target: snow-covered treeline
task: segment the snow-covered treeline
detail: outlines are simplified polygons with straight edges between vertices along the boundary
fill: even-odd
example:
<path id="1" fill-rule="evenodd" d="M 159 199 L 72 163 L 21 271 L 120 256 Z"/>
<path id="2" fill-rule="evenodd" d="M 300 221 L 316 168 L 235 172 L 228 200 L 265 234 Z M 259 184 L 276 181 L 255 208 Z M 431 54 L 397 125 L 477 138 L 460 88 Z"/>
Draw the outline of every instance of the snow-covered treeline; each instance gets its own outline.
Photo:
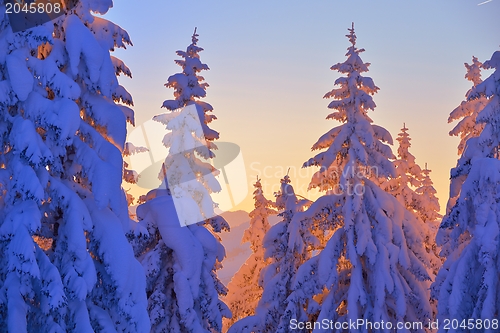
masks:
<path id="1" fill-rule="evenodd" d="M 499 330 L 500 296 L 500 150 L 500 50 L 484 63 L 473 57 L 464 77 L 473 83 L 460 105 L 451 111 L 448 121 L 457 123 L 448 134 L 459 137 L 457 165 L 451 169 L 447 213 L 442 216 L 430 169 L 412 154 L 409 128 L 404 124 L 395 141 L 385 127 L 375 124 L 370 115 L 376 108 L 374 97 L 380 89 L 368 74 L 371 65 L 360 58 L 365 50 L 358 47 L 354 25 L 348 29 L 346 59 L 330 67 L 338 76 L 324 98 L 329 100 L 327 119 L 336 123 L 310 147 L 314 154 L 302 166 L 315 169 L 309 185 L 323 194 L 314 202 L 297 195 L 288 174 L 283 175 L 273 201 L 266 197 L 258 174 L 253 193 L 254 206 L 241 242 L 250 244 L 251 254 L 226 287 L 217 276 L 227 256 L 219 234 L 230 231 L 228 222 L 218 214 L 213 194 L 221 191 L 224 179 L 214 165 L 220 133 L 213 129 L 214 109 L 205 100 L 209 86 L 202 74 L 210 68 L 201 61 L 196 28 L 186 49 L 177 51 L 179 72 L 168 77 L 165 87 L 173 90 L 173 98 L 163 101 L 165 112 L 152 118 L 164 126 L 165 159 L 157 172 L 162 186 L 141 194 L 138 200 L 122 189 L 122 182 L 136 183 L 140 176 L 122 158 L 148 149 L 126 142 L 128 124 L 135 126 L 132 95 L 118 82 L 119 75 L 131 76 L 131 70 L 112 52 L 133 44 L 126 30 L 104 18 L 113 0 L 79 0 L 53 20 L 25 31 L 14 32 L 4 9 L 0 13 L 0 331 L 4 332 L 271 333 L 345 332 L 336 328 L 292 326 L 291 322 L 355 322 L 359 319 L 375 323 L 428 322 L 456 319 L 459 326 L 438 332 L 495 332 Z M 429 333 L 430 327 L 402 329 L 397 332 Z M 269 217 L 276 214 L 280 220 L 271 226 Z M 364 328 L 358 332 L 393 332 Z M 490 70 L 490 75 L 482 81 L 481 70 Z"/>

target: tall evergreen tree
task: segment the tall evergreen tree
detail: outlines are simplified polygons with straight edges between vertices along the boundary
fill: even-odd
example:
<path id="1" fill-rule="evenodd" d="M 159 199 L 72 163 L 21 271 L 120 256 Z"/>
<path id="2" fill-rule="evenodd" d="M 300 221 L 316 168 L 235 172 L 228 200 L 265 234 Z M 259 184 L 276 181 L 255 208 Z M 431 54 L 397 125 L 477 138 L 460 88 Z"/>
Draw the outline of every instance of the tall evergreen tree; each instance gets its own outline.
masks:
<path id="1" fill-rule="evenodd" d="M 109 52 L 131 43 L 127 31 L 95 14 L 105 14 L 112 5 L 112 1 L 98 1 L 81 0 L 73 9 L 52 21 L 29 30 L 13 33 L 3 5 L 0 16 L 0 134 L 2 150 L 0 158 L 0 248 L 3 254 L 0 258 L 0 331 L 5 332 L 145 332 L 149 330 L 144 273 L 124 235 L 130 227 L 125 196 L 121 186 L 123 163 L 121 153 L 124 147 L 126 132 L 126 121 L 133 113 L 130 108 L 117 103 L 132 104 L 132 98 L 118 82 L 116 74 L 127 73 L 126 66 Z"/>
<path id="2" fill-rule="evenodd" d="M 198 37 L 195 30 L 192 37 L 192 42 L 185 51 L 177 51 L 178 55 L 184 59 L 174 61 L 182 68 L 182 72 L 170 76 L 165 86 L 174 89 L 174 100 L 165 100 L 162 106 L 171 112 L 156 116 L 152 119 L 165 125 L 170 132 L 165 135 L 162 143 L 169 149 L 169 153 L 164 162 L 163 167 L 159 174 L 159 178 L 166 181 L 165 185 L 173 191 L 189 196 L 195 200 L 200 210 L 184 210 L 184 213 L 200 214 L 204 218 L 210 218 L 214 216 L 214 203 L 210 197 L 211 193 L 221 191 L 221 186 L 215 177 L 219 172 L 207 161 L 215 156 L 213 150 L 218 148 L 213 141 L 219 138 L 219 133 L 207 126 L 217 117 L 210 113 L 213 109 L 211 105 L 200 99 L 206 97 L 206 89 L 208 85 L 199 73 L 210 68 L 201 62 L 199 54 L 203 49 L 197 45 Z M 201 220 L 193 216 L 192 222 Z"/>
<path id="3" fill-rule="evenodd" d="M 295 281 L 317 280 L 306 285 L 314 290 L 326 288 L 320 299 L 318 321 L 325 319 L 341 323 L 363 319 L 373 322 L 389 322 L 394 325 L 399 321 L 424 321 L 431 316 L 432 309 L 429 303 L 429 279 L 430 255 L 423 246 L 423 236 L 417 219 L 395 197 L 381 189 L 378 184 L 380 179 L 396 176 L 394 167 L 390 160 L 394 157 L 387 143 L 392 144 L 391 136 L 384 128 L 373 124 L 367 113 L 376 107 L 371 96 L 379 90 L 372 79 L 361 74 L 368 71 L 369 64 L 363 62 L 358 54 L 365 50 L 356 48 L 356 35 L 352 26 L 347 36 L 351 44 L 346 55 L 347 61 L 335 65 L 330 68 L 347 75 L 334 81 L 338 87 L 326 94 L 324 98 L 335 98 L 328 106 L 336 111 L 326 117 L 344 123 L 323 135 L 312 149 L 327 149 L 307 161 L 304 166 L 319 166 L 323 170 L 336 171 L 337 176 L 329 177 L 341 191 L 335 195 L 330 194 L 313 203 L 307 211 L 311 216 L 325 210 L 330 211 L 332 236 L 322 251 L 316 256 L 307 261 L 300 269 Z M 365 327 L 359 327 L 359 331 L 370 331 Z M 314 332 L 323 331 L 315 328 Z"/>
<path id="4" fill-rule="evenodd" d="M 264 248 L 263 243 L 264 237 L 270 227 L 267 216 L 278 213 L 272 208 L 276 205 L 270 200 L 266 199 L 262 191 L 262 186 L 259 178 L 256 180 L 254 193 L 254 209 L 249 213 L 250 219 L 250 223 L 249 228 L 245 230 L 242 241 L 242 243 L 249 242 L 252 252 L 250 256 L 235 274 L 228 285 L 228 295 L 225 300 L 232 312 L 232 318 L 224 323 L 226 330 L 236 321 L 242 318 L 254 315 L 258 302 L 262 295 L 262 288 L 260 280 L 260 274 L 262 270 L 271 261 L 268 259 L 264 259 Z"/>
<path id="5" fill-rule="evenodd" d="M 484 65 L 474 56 L 470 65 L 465 62 L 466 72 L 465 78 L 474 84 L 465 95 L 466 99 L 450 113 L 448 120 L 449 123 L 453 121 L 461 119 L 449 133 L 452 136 L 460 136 L 460 142 L 458 146 L 458 154 L 463 156 L 466 147 L 466 143 L 469 138 L 477 137 L 484 128 L 484 123 L 476 121 L 479 112 L 485 107 L 488 102 L 485 93 L 479 92 L 477 96 L 472 96 L 478 84 L 482 83 L 481 74 L 481 69 Z M 447 213 L 454 206 L 459 196 L 461 187 L 469 170 L 469 165 L 463 160 L 457 167 L 451 170 L 450 197 L 447 204 Z"/>
<path id="6" fill-rule="evenodd" d="M 207 126 L 216 116 L 207 114 L 213 107 L 199 99 L 206 96 L 205 90 L 208 85 L 198 73 L 209 68 L 200 61 L 199 54 L 203 49 L 197 46 L 198 38 L 196 30 L 186 51 L 176 51 L 183 59 L 175 62 L 182 67 L 182 72 L 170 76 L 166 86 L 174 88 L 175 100 L 166 100 L 162 105 L 170 111 L 152 118 L 166 125 L 168 132 L 164 137 L 163 144 L 170 150 L 158 175 L 164 182 L 165 188 L 150 191 L 144 199 L 144 203 L 137 208 L 137 215 L 140 221 L 135 243 L 136 250 L 146 271 L 147 281 L 148 308 L 152 323 L 152 332 L 176 332 L 180 333 L 197 332 L 222 332 L 222 317 L 230 317 L 230 309 L 218 298 L 228 291 L 219 280 L 216 273 L 225 255 L 225 251 L 218 237 L 212 234 L 230 228 L 222 217 L 214 216 L 214 204 L 209 194 L 220 190 L 220 185 L 215 177 L 217 171 L 207 160 L 215 155 L 211 150 L 217 147 L 212 141 L 218 138 L 219 134 Z"/>
<path id="7" fill-rule="evenodd" d="M 478 137 L 470 137 L 466 142 L 466 147 L 452 172 L 452 177 L 458 175 L 462 178 L 458 199 L 443 219 L 437 240 L 448 250 L 448 256 L 433 285 L 433 295 L 438 298 L 438 318 L 453 318 L 459 322 L 471 320 L 483 323 L 489 322 L 490 327 L 482 326 L 485 332 L 493 332 L 498 330 L 498 321 L 500 290 L 498 285 L 499 263 L 499 249 L 500 197 L 498 190 L 500 183 L 500 164 L 499 160 L 500 134 L 500 57 L 500 51 L 496 51 L 489 60 L 484 63 L 483 68 L 495 70 L 488 78 L 473 88 L 468 95 L 468 100 L 478 99 L 486 95 L 487 101 L 485 106 L 477 115 L 476 121 L 484 126 Z M 448 332 L 463 332 L 468 331 L 461 327 Z M 450 193 L 451 199 L 457 193 L 452 186 Z M 491 327 L 492 320 L 496 320 L 497 327 Z"/>

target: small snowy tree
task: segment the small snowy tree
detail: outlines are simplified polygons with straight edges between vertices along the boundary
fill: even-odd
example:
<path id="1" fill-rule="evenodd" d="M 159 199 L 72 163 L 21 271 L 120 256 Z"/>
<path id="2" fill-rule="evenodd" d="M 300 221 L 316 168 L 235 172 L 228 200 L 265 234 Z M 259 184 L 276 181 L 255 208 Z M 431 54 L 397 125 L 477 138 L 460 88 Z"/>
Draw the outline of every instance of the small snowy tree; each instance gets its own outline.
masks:
<path id="1" fill-rule="evenodd" d="M 409 129 L 404 125 L 396 140 L 399 142 L 397 158 L 394 162 L 396 173 L 396 177 L 387 180 L 383 182 L 385 190 L 394 195 L 403 206 L 415 216 L 425 240 L 424 245 L 430 256 L 432 272 L 432 277 L 436 274 L 441 265 L 441 261 L 438 254 L 439 252 L 435 242 L 435 238 L 437 233 L 438 219 L 442 217 L 439 213 L 439 203 L 435 194 L 437 193 L 429 176 L 430 170 L 427 169 L 421 170 L 420 166 L 415 162 L 415 157 L 409 151 L 411 138 L 407 132 Z"/>
<path id="2" fill-rule="evenodd" d="M 356 37 L 353 27 L 347 36 L 352 45 L 348 49 L 346 61 L 331 68 L 347 75 L 334 81 L 339 87 L 326 94 L 324 98 L 335 98 L 328 107 L 337 110 L 327 117 L 344 123 L 329 131 L 318 140 L 312 149 L 327 149 L 306 162 L 305 166 L 315 165 L 321 167 L 321 171 L 336 172 L 333 176 L 327 173 L 323 178 L 328 180 L 330 187 L 340 189 L 314 202 L 308 210 L 312 214 L 325 209 L 330 212 L 332 236 L 322 251 L 302 265 L 296 277 L 296 288 L 327 289 L 317 298 L 319 310 L 318 321 L 353 322 L 361 318 L 374 322 L 381 322 L 424 321 L 431 316 L 432 309 L 429 303 L 429 281 L 430 255 L 423 246 L 424 234 L 415 216 L 399 203 L 395 197 L 381 189 L 378 184 L 381 178 L 395 177 L 395 169 L 390 160 L 394 157 L 389 147 L 384 142 L 393 144 L 390 134 L 383 128 L 373 124 L 367 113 L 376 107 L 371 96 L 378 90 L 372 79 L 360 74 L 368 71 L 369 64 L 363 62 L 358 54 L 365 50 L 356 48 Z M 310 278 L 316 282 L 299 285 Z M 313 176 L 312 182 L 317 182 L 318 178 Z M 374 174 L 366 170 L 375 170 Z M 314 332 L 323 331 L 315 328 Z M 316 307 L 312 301 L 311 306 Z"/>
<path id="3" fill-rule="evenodd" d="M 419 198 L 418 194 L 412 189 L 420 186 L 422 181 L 422 171 L 419 165 L 415 161 L 415 156 L 409 152 L 411 138 L 407 132 L 408 128 L 404 125 L 396 140 L 400 143 L 397 152 L 397 158 L 394 162 L 396 173 L 396 177 L 390 179 L 385 181 L 384 187 L 386 191 L 394 195 L 403 206 L 410 210 L 414 210 Z"/>
<path id="4" fill-rule="evenodd" d="M 465 78 L 473 83 L 473 85 L 466 94 L 466 100 L 462 101 L 461 104 L 452 111 L 448 119 L 448 123 L 461 119 L 449 133 L 452 136 L 460 136 L 460 141 L 458 147 L 458 154 L 465 158 L 457 167 L 452 169 L 451 172 L 450 197 L 447 204 L 447 213 L 454 206 L 459 195 L 461 187 L 469 171 L 470 166 L 467 162 L 469 159 L 468 154 L 464 154 L 466 147 L 467 139 L 476 137 L 480 134 L 484 127 L 484 123 L 476 121 L 479 112 L 484 108 L 488 101 L 485 94 L 481 91 L 476 97 L 471 97 L 478 84 L 482 83 L 481 74 L 481 69 L 484 65 L 474 56 L 471 65 L 464 63 L 467 70 Z"/>
<path id="5" fill-rule="evenodd" d="M 420 195 L 419 202 L 418 206 L 415 208 L 419 216 L 422 220 L 428 224 L 437 232 L 437 229 L 435 228 L 436 224 L 443 216 L 439 214 L 440 208 L 439 201 L 436 196 L 437 192 L 430 177 L 430 173 L 432 170 L 427 169 L 427 164 L 426 162 L 424 170 L 422 170 L 423 177 L 421 186 L 415 190 Z"/>
<path id="6" fill-rule="evenodd" d="M 242 318 L 254 315 L 258 302 L 262 295 L 262 287 L 260 281 L 260 274 L 263 268 L 270 262 L 269 259 L 264 259 L 264 248 L 263 243 L 264 237 L 270 227 L 268 220 L 268 216 L 276 213 L 273 202 L 264 197 L 260 180 L 259 178 L 254 185 L 255 189 L 254 194 L 255 208 L 249 214 L 250 218 L 250 226 L 245 231 L 243 236 L 242 243 L 250 242 L 252 254 L 235 274 L 228 285 L 228 295 L 225 300 L 232 312 L 232 318 L 225 321 L 225 332 L 236 321 Z"/>
<path id="7" fill-rule="evenodd" d="M 500 134 L 500 74 L 500 51 L 498 51 L 482 66 L 486 69 L 494 69 L 494 73 L 472 89 L 468 96 L 469 101 L 486 95 L 487 101 L 486 106 L 477 115 L 476 121 L 484 126 L 480 134 L 467 140 L 466 147 L 452 172 L 463 178 L 458 193 L 451 187 L 450 198 L 459 193 L 458 199 L 443 219 L 437 240 L 446 247 L 448 256 L 433 285 L 433 296 L 438 298 L 438 318 L 451 318 L 460 321 L 470 319 L 484 321 L 498 320 L 500 292 L 498 285 L 498 274 L 500 273 L 499 258 L 499 207 L 500 197 L 498 190 L 500 183 L 500 164 L 499 160 Z M 466 330 L 460 328 L 449 332 L 461 332 Z M 493 328 L 485 332 L 494 332 L 497 328 Z"/>
<path id="8" fill-rule="evenodd" d="M 315 239 L 305 224 L 291 223 L 294 215 L 304 209 L 309 204 L 308 200 L 299 200 L 295 194 L 289 177 L 287 174 L 281 181 L 281 188 L 276 197 L 276 207 L 280 212 L 283 220 L 270 228 L 263 240 L 265 251 L 265 259 L 270 258 L 270 263 L 262 270 L 260 278 L 263 289 L 262 296 L 255 311 L 255 315 L 244 318 L 233 324 L 227 333 L 272 332 L 280 332 L 280 326 L 289 326 L 283 316 L 287 307 L 287 298 L 292 290 L 292 284 L 297 268 L 311 256 L 311 248 L 306 245 Z"/>
<path id="9" fill-rule="evenodd" d="M 415 157 L 409 152 L 411 138 L 407 132 L 409 129 L 404 126 L 396 139 L 399 143 L 397 159 L 393 162 L 396 169 L 396 177 L 383 182 L 385 190 L 394 195 L 402 205 L 412 212 L 424 222 L 429 225 L 434 224 L 442 217 L 439 213 L 440 208 L 438 199 L 436 195 L 437 192 L 434 187 L 430 175 L 431 170 L 427 169 L 427 164 L 423 171 L 415 161 Z"/>
<path id="10" fill-rule="evenodd" d="M 460 136 L 460 141 L 458 147 L 458 154 L 461 155 L 466 147 L 466 142 L 469 138 L 478 136 L 484 127 L 484 124 L 475 122 L 478 112 L 483 109 L 487 102 L 486 96 L 482 94 L 477 98 L 469 99 L 472 89 L 482 82 L 481 75 L 481 69 L 483 64 L 475 57 L 472 57 L 472 64 L 465 63 L 466 71 L 465 78 L 473 83 L 472 87 L 466 94 L 466 100 L 462 101 L 462 103 L 451 112 L 448 119 L 448 123 L 455 121 L 460 120 L 450 132 L 450 136 Z"/>
<path id="11" fill-rule="evenodd" d="M 198 98 L 205 97 L 206 84 L 201 76 L 197 75 L 200 71 L 208 69 L 207 65 L 201 63 L 198 53 L 203 50 L 197 46 L 198 36 L 195 29 L 192 40 L 186 51 L 176 51 L 184 59 L 175 61 L 182 67 L 183 72 L 170 76 L 166 86 L 174 88 L 175 100 L 167 100 L 162 105 L 171 112 L 153 117 L 157 121 L 164 123 L 169 131 L 164 137 L 163 142 L 169 151 L 159 175 L 165 188 L 152 190 L 144 198 L 145 202 L 136 209 L 139 222 L 134 242 L 136 250 L 146 271 L 147 281 L 148 308 L 152 324 L 152 332 L 175 332 L 179 333 L 198 332 L 222 332 L 222 317 L 231 317 L 230 311 L 218 297 L 226 294 L 227 290 L 219 280 L 216 274 L 225 255 L 224 247 L 212 232 L 219 232 L 230 229 L 227 223 L 222 217 L 214 216 L 214 204 L 209 194 L 220 190 L 220 185 L 215 177 L 217 173 L 215 168 L 206 160 L 214 156 L 212 149 L 217 148 L 212 141 L 218 138 L 219 134 L 207 126 L 216 116 L 204 114 L 213 108 Z"/>
<path id="12" fill-rule="evenodd" d="M 419 195 L 419 199 L 415 208 L 416 213 L 420 220 L 424 222 L 427 228 L 428 232 L 425 237 L 424 245 L 430 254 L 432 250 L 431 263 L 433 277 L 434 279 L 442 265 L 444 259 L 440 257 L 441 248 L 437 246 L 436 239 L 440 222 L 443 216 L 439 213 L 440 209 L 439 201 L 436 195 L 437 192 L 433 186 L 433 183 L 429 175 L 431 171 L 427 167 L 427 162 L 423 171 L 422 172 L 423 175 L 422 184 L 416 191 Z"/>
<path id="13" fill-rule="evenodd" d="M 111 22 L 92 13 L 105 14 L 112 5 L 112 1 L 81 0 L 74 8 L 50 22 L 26 31 L 13 33 L 2 4 L 0 14 L 0 134 L 2 150 L 0 157 L 0 247 L 2 254 L 0 262 L 0 332 L 148 332 L 150 325 L 147 314 L 144 271 L 136 260 L 124 234 L 130 227 L 125 196 L 121 186 L 123 164 L 122 155 L 126 133 L 126 118 L 134 114 L 130 109 L 117 103 L 132 104 L 131 95 L 118 83 L 116 74 L 127 73 L 126 66 L 118 59 L 110 55 L 110 51 L 131 43 L 127 32 Z"/>

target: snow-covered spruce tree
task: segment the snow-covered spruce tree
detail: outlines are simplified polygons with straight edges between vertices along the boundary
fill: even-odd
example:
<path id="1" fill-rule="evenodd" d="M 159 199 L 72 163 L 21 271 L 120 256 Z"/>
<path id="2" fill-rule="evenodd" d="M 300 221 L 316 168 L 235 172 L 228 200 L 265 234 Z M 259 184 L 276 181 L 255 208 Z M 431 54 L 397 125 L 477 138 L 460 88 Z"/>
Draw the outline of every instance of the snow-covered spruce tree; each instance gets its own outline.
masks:
<path id="1" fill-rule="evenodd" d="M 116 103 L 132 104 L 131 96 L 118 83 L 116 75 L 124 71 L 125 65 L 117 58 L 110 56 L 110 51 L 131 43 L 128 34 L 121 27 L 90 13 L 105 14 L 112 5 L 112 1 L 97 1 L 81 0 L 72 10 L 52 21 L 24 32 L 13 33 L 3 6 L 0 12 L 0 134 L 2 150 L 0 154 L 0 317 L 0 332 L 148 332 L 150 325 L 147 313 L 144 271 L 134 255 L 125 235 L 130 226 L 125 195 L 121 187 L 123 164 L 121 153 L 125 142 L 126 120 L 133 113 L 130 109 Z"/>
<path id="2" fill-rule="evenodd" d="M 225 252 L 219 238 L 212 233 L 230 229 L 227 223 L 222 217 L 214 216 L 214 204 L 209 194 L 220 190 L 220 185 L 215 177 L 216 170 L 210 163 L 201 161 L 200 157 L 207 159 L 214 156 L 212 149 L 217 148 L 212 141 L 220 135 L 206 125 L 216 117 L 204 114 L 213 108 L 198 98 L 205 97 L 206 84 L 201 76 L 197 75 L 200 71 L 208 69 L 207 65 L 201 63 L 198 54 L 202 49 L 197 46 L 198 36 L 195 31 L 192 37 L 192 42 L 185 51 L 176 51 L 185 60 L 177 60 L 183 71 L 170 77 L 166 85 L 175 89 L 174 93 L 175 99 L 165 101 L 162 105 L 170 111 L 163 115 L 154 116 L 154 120 L 162 122 L 169 131 L 164 137 L 163 142 L 169 152 L 159 173 L 165 188 L 152 190 L 145 197 L 145 202 L 137 208 L 137 215 L 140 222 L 135 238 L 136 250 L 146 271 L 147 281 L 148 308 L 152 324 L 152 332 L 174 332 L 178 333 L 199 332 L 222 332 L 222 317 L 231 317 L 229 309 L 218 297 L 226 294 L 227 290 L 217 277 L 216 270 L 220 268 Z"/>
<path id="3" fill-rule="evenodd" d="M 252 252 L 250 256 L 235 274 L 228 285 L 228 296 L 224 299 L 231 310 L 232 314 L 232 318 L 224 321 L 225 332 L 236 321 L 242 318 L 254 315 L 258 302 L 262 295 L 262 287 L 260 284 L 260 274 L 262 270 L 270 261 L 269 258 L 264 260 L 264 248 L 263 243 L 264 237 L 270 227 L 267 216 L 278 213 L 272 208 L 276 205 L 270 200 L 266 199 L 262 191 L 262 186 L 259 178 L 256 180 L 254 193 L 254 209 L 249 213 L 250 219 L 250 226 L 245 231 L 242 239 L 242 243 L 249 242 Z"/>
<path id="4" fill-rule="evenodd" d="M 415 157 L 409 152 L 411 138 L 407 132 L 409 129 L 404 126 L 396 139 L 399 143 L 397 158 L 394 162 L 396 173 L 396 177 L 385 181 L 384 186 L 386 191 L 394 195 L 398 200 L 402 204 L 427 224 L 434 224 L 442 217 L 439 213 L 440 208 L 439 203 L 433 183 L 429 175 L 431 171 L 426 167 L 422 170 L 419 165 L 415 162 Z"/>
<path id="5" fill-rule="evenodd" d="M 458 154 L 462 154 L 465 148 L 466 141 L 470 138 L 478 136 L 484 126 L 482 123 L 477 123 L 476 118 L 479 111 L 483 109 L 487 102 L 485 95 L 482 94 L 477 98 L 469 100 L 472 89 L 482 82 L 481 75 L 481 69 L 483 64 L 475 57 L 472 57 L 472 64 L 465 63 L 466 71 L 465 78 L 473 83 L 472 87 L 466 94 L 466 100 L 462 101 L 461 104 L 452 111 L 448 119 L 448 123 L 455 121 L 460 120 L 450 132 L 450 136 L 460 136 L 460 141 L 458 147 Z"/>
<path id="6" fill-rule="evenodd" d="M 437 238 L 450 252 L 433 285 L 433 296 L 438 298 L 438 318 L 446 318 L 457 319 L 460 323 L 469 319 L 482 322 L 498 320 L 500 292 L 498 284 L 499 264 L 499 234 L 500 212 L 499 208 L 500 196 L 498 189 L 500 185 L 500 164 L 499 160 L 500 134 L 500 51 L 496 51 L 490 59 L 483 64 L 484 69 L 494 69 L 494 73 L 481 83 L 474 87 L 468 96 L 471 100 L 486 95 L 487 105 L 478 113 L 476 121 L 485 125 L 479 136 L 469 138 L 466 143 L 466 147 L 451 174 L 460 171 L 465 180 L 460 188 L 458 200 L 443 219 Z M 484 329 L 485 332 L 496 332 L 499 328 L 490 326 L 490 330 Z M 468 330 L 460 328 L 448 332 L 464 332 Z M 450 196 L 454 195 L 452 188 Z"/>
<path id="7" fill-rule="evenodd" d="M 443 216 L 439 213 L 440 209 L 439 201 L 436 195 L 437 192 L 433 186 L 433 183 L 429 175 L 431 171 L 427 167 L 427 163 L 425 163 L 425 167 L 422 171 L 423 178 L 421 186 L 414 191 L 419 195 L 419 196 L 414 207 L 414 211 L 418 217 L 419 223 L 421 220 L 425 224 L 426 230 L 424 244 L 426 249 L 431 255 L 431 260 L 432 278 L 434 279 L 442 265 L 444 258 L 440 257 L 441 248 L 437 246 L 436 238 L 441 220 Z"/>
<path id="8" fill-rule="evenodd" d="M 443 216 L 439 214 L 440 208 L 439 201 L 436 196 L 437 192 L 434 187 L 430 175 L 431 170 L 427 168 L 427 163 L 425 163 L 425 167 L 422 171 L 423 176 L 422 183 L 420 187 L 415 190 L 420 196 L 416 210 L 419 216 L 423 221 L 427 223 L 433 228 L 436 224 Z"/>
<path id="9" fill-rule="evenodd" d="M 415 161 L 415 156 L 408 150 L 411 146 L 411 139 L 409 134 L 407 133 L 408 128 L 404 125 L 396 139 L 399 144 L 397 151 L 397 158 L 394 162 L 396 173 L 396 177 L 388 179 L 384 179 L 384 189 L 395 196 L 401 204 L 405 206 L 408 209 L 413 210 L 418 202 L 418 194 L 412 189 L 419 187 L 422 181 L 422 171 L 419 165 Z"/>
<path id="10" fill-rule="evenodd" d="M 421 170 L 420 166 L 416 163 L 414 155 L 410 153 L 411 139 L 404 124 L 396 140 L 399 142 L 397 153 L 397 159 L 393 162 L 396 170 L 396 177 L 383 181 L 383 188 L 388 192 L 395 196 L 398 200 L 406 209 L 414 214 L 420 227 L 421 232 L 426 250 L 432 255 L 430 256 L 432 271 L 432 278 L 436 274 L 442 263 L 438 254 L 439 252 L 435 242 L 438 219 L 442 217 L 439 213 L 439 205 L 438 200 L 435 195 L 437 191 L 432 187 L 433 183 L 429 176 L 430 170 Z"/>
<path id="11" fill-rule="evenodd" d="M 368 64 L 363 62 L 358 54 L 365 50 L 356 48 L 356 37 L 353 27 L 347 36 L 352 45 L 348 49 L 346 61 L 331 68 L 347 75 L 334 81 L 339 87 L 326 94 L 324 98 L 335 98 L 328 106 L 336 111 L 326 117 L 338 120 L 343 124 L 331 130 L 320 138 L 312 149 L 327 149 L 306 162 L 305 166 L 320 166 L 321 170 L 336 171 L 337 176 L 324 178 L 337 181 L 338 191 L 317 200 L 308 210 L 312 213 L 326 209 L 331 211 L 333 235 L 320 253 L 306 262 L 300 269 L 295 281 L 317 280 L 320 286 L 327 289 L 320 300 L 318 321 L 325 320 L 339 322 L 355 321 L 361 318 L 373 322 L 389 322 L 395 326 L 396 322 L 426 321 L 431 315 L 432 310 L 429 301 L 429 279 L 430 255 L 424 248 L 421 226 L 413 214 L 400 204 L 395 197 L 381 189 L 377 184 L 380 178 L 395 176 L 394 165 L 388 160 L 394 158 L 390 148 L 383 142 L 392 143 L 391 135 L 383 128 L 373 124 L 366 112 L 376 107 L 371 96 L 378 90 L 371 78 L 360 75 L 368 70 Z M 310 283 L 294 287 L 320 289 Z M 369 332 L 364 326 L 359 332 Z"/>
<path id="12" fill-rule="evenodd" d="M 206 227 L 200 224 L 182 225 L 172 197 L 164 188 L 151 191 L 146 197 L 146 202 L 137 208 L 137 214 L 140 225 L 149 231 L 139 235 L 139 243 L 144 245 L 138 254 L 147 274 L 148 309 L 152 325 L 152 332 L 177 332 L 181 333 L 190 332 L 222 332 L 222 316 L 230 317 L 230 312 L 226 305 L 219 299 L 219 295 L 225 294 L 227 290 L 218 279 L 215 273 L 225 255 L 223 246 Z M 189 201 L 193 209 L 198 205 L 192 198 L 186 196 L 185 201 Z M 225 222 L 213 217 L 213 224 L 225 224 Z"/>
<path id="13" fill-rule="evenodd" d="M 478 113 L 484 108 L 487 103 L 487 99 L 484 93 L 480 92 L 476 97 L 472 98 L 471 94 L 476 86 L 482 82 L 481 75 L 481 69 L 483 65 L 476 57 L 472 57 L 472 64 L 464 64 L 467 70 L 465 78 L 473 83 L 473 85 L 466 94 L 466 100 L 462 101 L 461 104 L 452 111 L 448 119 L 448 123 L 458 120 L 460 120 L 450 132 L 450 136 L 460 136 L 460 141 L 458 147 L 458 154 L 462 155 L 465 149 L 467 140 L 472 137 L 476 137 L 480 134 L 484 127 L 484 123 L 478 122 L 476 120 Z M 465 179 L 468 172 L 467 168 L 457 168 L 452 170 L 451 178 L 450 197 L 447 206 L 447 213 L 454 205 L 459 195 L 461 186 Z"/>
<path id="14" fill-rule="evenodd" d="M 416 216 L 419 223 L 424 223 L 425 227 L 424 240 L 424 245 L 426 250 L 430 255 L 430 274 L 434 281 L 443 264 L 444 258 L 440 256 L 442 249 L 437 245 L 436 238 L 441 220 L 443 216 L 439 213 L 440 209 L 439 201 L 436 195 L 437 192 L 433 186 L 433 183 L 429 175 L 431 171 L 427 167 L 427 163 L 425 163 L 425 167 L 422 171 L 421 184 L 415 191 L 418 195 L 414 205 L 410 211 L 413 211 Z M 437 313 L 437 300 L 432 297 L 431 302 L 434 319 Z"/>
<path id="15" fill-rule="evenodd" d="M 307 244 L 316 238 L 310 233 L 307 225 L 291 223 L 294 215 L 304 209 L 310 202 L 305 199 L 298 199 L 291 184 L 290 178 L 287 174 L 281 181 L 281 188 L 276 197 L 276 208 L 280 211 L 279 215 L 284 219 L 270 228 L 263 240 L 265 251 L 265 259 L 270 259 L 270 263 L 261 270 L 260 283 L 263 288 L 262 297 L 259 301 L 254 315 L 243 318 L 233 324 L 227 333 L 274 332 L 278 332 L 281 325 L 282 318 L 287 306 L 286 298 L 290 295 L 293 280 L 298 267 L 311 256 L 311 249 Z"/>

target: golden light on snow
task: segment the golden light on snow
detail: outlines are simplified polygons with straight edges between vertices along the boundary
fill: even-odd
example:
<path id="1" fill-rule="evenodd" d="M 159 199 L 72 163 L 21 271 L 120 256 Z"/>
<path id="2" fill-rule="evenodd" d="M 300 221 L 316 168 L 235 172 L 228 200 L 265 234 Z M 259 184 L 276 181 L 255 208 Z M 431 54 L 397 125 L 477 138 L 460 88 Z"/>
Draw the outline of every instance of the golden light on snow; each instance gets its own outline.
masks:
<path id="1" fill-rule="evenodd" d="M 41 249 L 45 251 L 49 250 L 52 246 L 53 242 L 53 239 L 49 238 L 46 238 L 41 236 L 33 235 L 33 239 Z"/>

